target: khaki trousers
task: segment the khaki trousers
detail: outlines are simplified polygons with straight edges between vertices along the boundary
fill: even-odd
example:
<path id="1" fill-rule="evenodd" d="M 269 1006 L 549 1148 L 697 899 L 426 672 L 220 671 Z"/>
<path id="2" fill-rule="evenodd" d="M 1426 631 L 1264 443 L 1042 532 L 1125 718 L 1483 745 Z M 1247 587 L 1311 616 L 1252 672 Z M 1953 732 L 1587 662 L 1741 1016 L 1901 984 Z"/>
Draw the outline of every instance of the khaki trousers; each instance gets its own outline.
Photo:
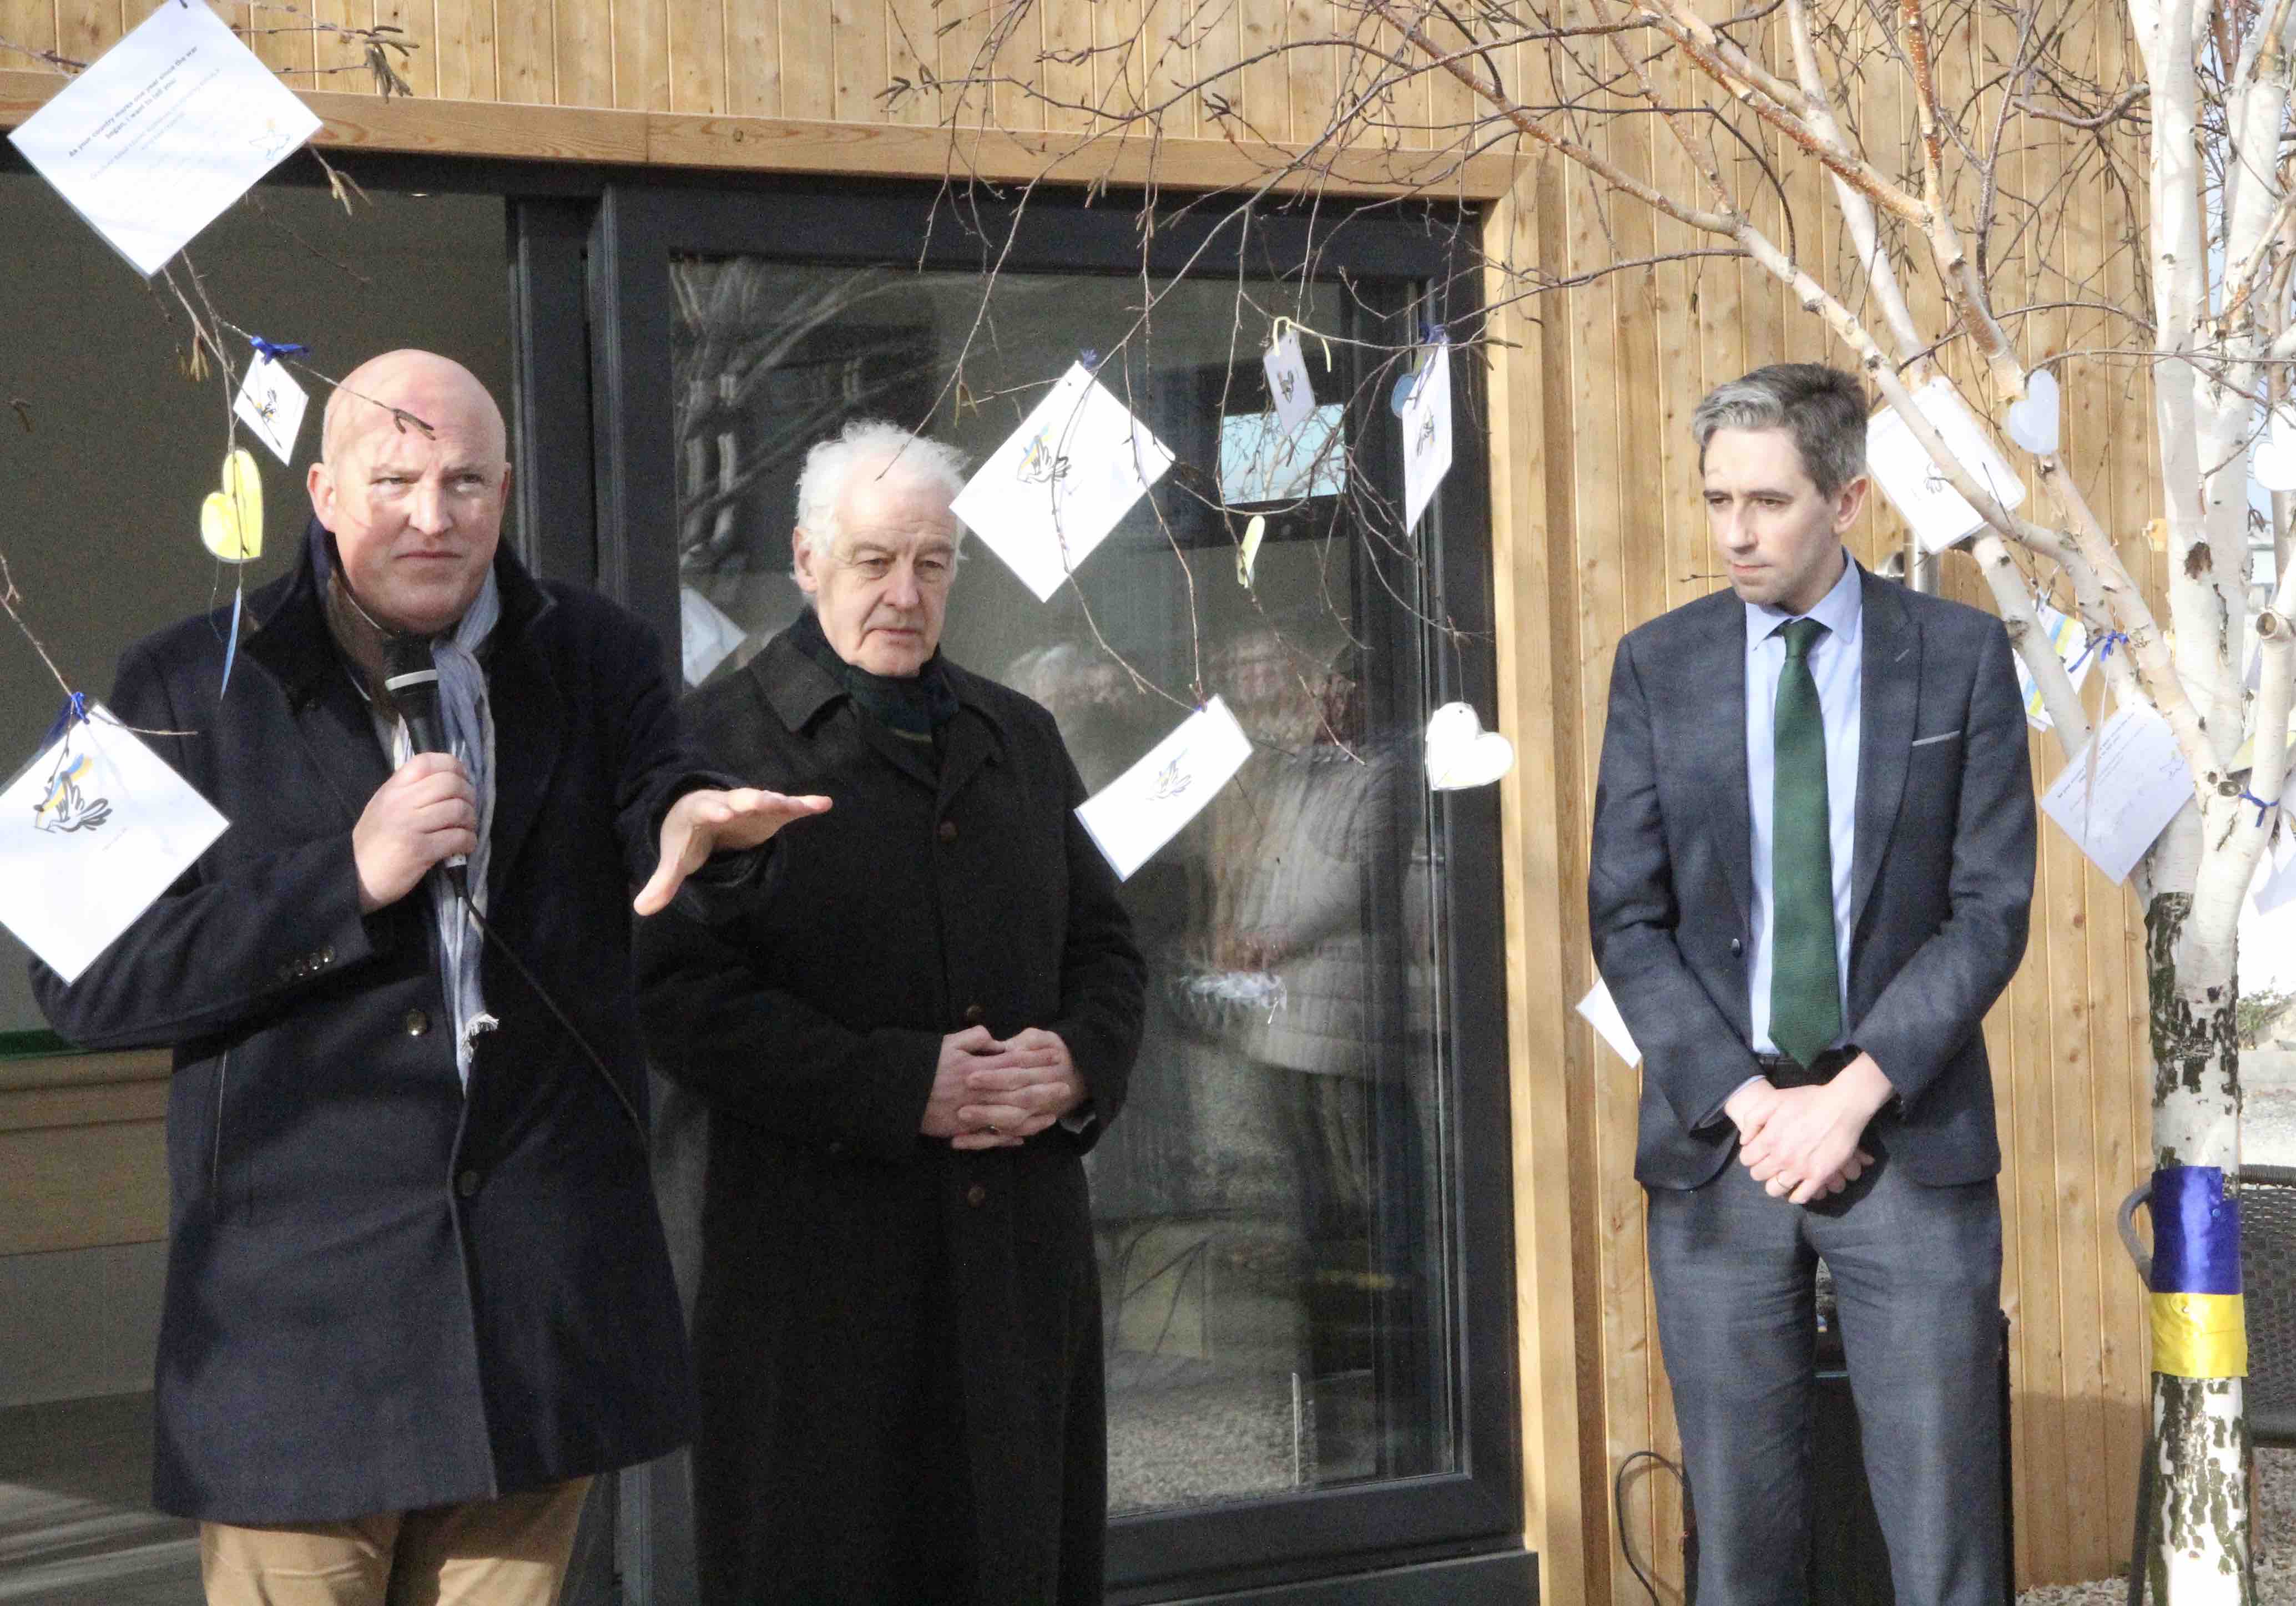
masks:
<path id="1" fill-rule="evenodd" d="M 265 1527 L 201 1523 L 200 1536 L 202 1577 L 208 1606 L 554 1606 L 557 1602 L 590 1479 L 586 1478 L 490 1500 L 326 1523 Z"/>

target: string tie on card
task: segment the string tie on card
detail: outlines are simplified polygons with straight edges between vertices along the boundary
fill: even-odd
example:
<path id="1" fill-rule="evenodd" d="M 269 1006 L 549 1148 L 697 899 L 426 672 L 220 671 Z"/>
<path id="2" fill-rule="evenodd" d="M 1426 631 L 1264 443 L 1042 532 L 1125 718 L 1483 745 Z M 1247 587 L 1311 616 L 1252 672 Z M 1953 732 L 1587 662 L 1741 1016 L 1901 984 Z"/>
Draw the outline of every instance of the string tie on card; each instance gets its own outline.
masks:
<path id="1" fill-rule="evenodd" d="M 88 717 L 86 694 L 75 691 L 68 696 L 62 708 L 41 744 L 44 749 L 62 738 L 73 725 L 87 722 Z"/>
<path id="2" fill-rule="evenodd" d="M 1282 342 L 1287 332 L 1303 336 L 1313 336 L 1320 343 L 1327 372 L 1333 366 L 1330 339 L 1323 333 L 1289 315 L 1278 315 L 1272 323 L 1268 344 L 1272 347 Z"/>
<path id="3" fill-rule="evenodd" d="M 2258 827 L 2261 830 L 2270 811 L 2278 807 L 2280 799 L 2267 800 L 2256 796 L 2251 791 L 2243 788 L 2239 795 L 2241 799 L 2258 807 L 2259 811 Z"/>
<path id="4" fill-rule="evenodd" d="M 2116 629 L 2106 632 L 2103 636 L 2091 636 L 2084 645 L 2080 652 L 2067 667 L 2069 674 L 2077 672 L 2087 660 L 2091 650 L 2101 646 L 2098 655 L 2100 664 L 2110 656 L 2116 643 L 2126 643 L 2129 638 L 2125 633 Z"/>
<path id="5" fill-rule="evenodd" d="M 281 362 L 289 355 L 308 353 L 308 347 L 300 343 L 271 341 L 259 335 L 249 335 L 250 344 L 259 356 L 274 362 Z"/>

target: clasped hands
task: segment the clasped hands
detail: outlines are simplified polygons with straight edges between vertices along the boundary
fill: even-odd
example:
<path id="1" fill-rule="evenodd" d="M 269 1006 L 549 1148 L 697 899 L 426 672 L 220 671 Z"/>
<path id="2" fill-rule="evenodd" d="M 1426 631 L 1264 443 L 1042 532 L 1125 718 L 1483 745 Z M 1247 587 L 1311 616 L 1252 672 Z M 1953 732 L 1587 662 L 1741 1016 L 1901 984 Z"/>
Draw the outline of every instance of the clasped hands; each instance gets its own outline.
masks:
<path id="1" fill-rule="evenodd" d="M 1870 1055 L 1861 1053 L 1824 1085 L 1781 1089 L 1766 1079 L 1746 1083 L 1724 1106 L 1740 1135 L 1740 1160 L 1770 1196 L 1800 1205 L 1841 1192 L 1874 1161 L 1860 1145 L 1866 1126 L 1892 1095 L 1894 1088 Z"/>
<path id="2" fill-rule="evenodd" d="M 963 1151 L 1016 1146 L 1075 1110 L 1086 1099 L 1086 1089 L 1062 1037 L 1049 1030 L 1029 1027 L 1000 1042 L 981 1027 L 973 1027 L 943 1038 L 932 1088 L 919 1129 L 926 1136 L 948 1139 L 953 1148 Z"/>

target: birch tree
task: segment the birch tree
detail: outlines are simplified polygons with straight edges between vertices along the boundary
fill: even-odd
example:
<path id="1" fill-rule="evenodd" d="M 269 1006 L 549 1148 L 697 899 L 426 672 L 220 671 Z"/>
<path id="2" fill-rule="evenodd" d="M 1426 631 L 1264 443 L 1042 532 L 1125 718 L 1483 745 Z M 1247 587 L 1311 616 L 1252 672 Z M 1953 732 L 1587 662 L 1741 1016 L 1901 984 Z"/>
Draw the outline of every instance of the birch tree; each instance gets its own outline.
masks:
<path id="1" fill-rule="evenodd" d="M 1259 160 L 1256 181 L 1192 206 L 1316 205 L 1347 155 L 1426 144 L 1411 164 L 1431 199 L 1457 162 L 1509 152 L 1598 195 L 1607 219 L 1643 208 L 1662 248 L 1588 261 L 1490 260 L 1501 305 L 1662 262 L 1731 258 L 1774 279 L 1896 414 L 1983 524 L 1958 545 L 1982 578 L 2071 760 L 2095 733 L 2065 664 L 2037 623 L 2036 597 L 2054 597 L 2087 634 L 2112 705 L 2165 720 L 2192 777 L 2192 795 L 2132 874 L 2147 930 L 2155 1171 L 2216 1167 L 2235 1192 L 2241 1159 L 2235 937 L 2241 903 L 2280 820 L 2296 668 L 2289 496 L 2251 498 L 2251 463 L 2296 359 L 2296 180 L 2289 157 L 2292 0 L 2133 0 L 2094 12 L 2084 0 L 1345 0 L 1284 9 L 1275 28 L 1255 31 L 1237 0 L 1135 0 L 1137 22 L 1074 40 L 1070 9 L 1013 0 L 945 25 L 941 74 L 895 79 L 889 99 L 922 98 L 955 134 L 1027 106 L 1078 143 L 1212 135 Z M 2153 1373 L 2156 1469 L 2147 1569 L 2155 1600 L 2180 1602 L 2253 1599 L 2241 1379 Z M 2054 410 L 2054 365 L 2074 354 L 2102 360 L 2153 409 L 2152 468 L 2169 576 L 2166 618 L 2156 614 L 2056 439 L 2031 416 Z M 2120 289 L 2070 274 L 2019 306 L 2001 306 L 2011 257 L 2045 258 L 2066 197 L 2104 195 L 2125 206 Z M 1914 397 L 1943 373 L 2038 495 L 2013 507 L 1947 443 Z M 1250 82 L 1274 69 L 1330 84 L 1324 126 L 1271 125 Z M 2075 308 L 2095 337 L 2082 352 L 2029 352 L 2030 320 Z M 2249 584 L 2251 528 L 2268 523 L 2280 558 L 2268 588 Z M 1664 163 L 1620 160 L 1626 141 L 1662 149 Z M 1877 107 L 1906 108 L 1909 139 Z"/>

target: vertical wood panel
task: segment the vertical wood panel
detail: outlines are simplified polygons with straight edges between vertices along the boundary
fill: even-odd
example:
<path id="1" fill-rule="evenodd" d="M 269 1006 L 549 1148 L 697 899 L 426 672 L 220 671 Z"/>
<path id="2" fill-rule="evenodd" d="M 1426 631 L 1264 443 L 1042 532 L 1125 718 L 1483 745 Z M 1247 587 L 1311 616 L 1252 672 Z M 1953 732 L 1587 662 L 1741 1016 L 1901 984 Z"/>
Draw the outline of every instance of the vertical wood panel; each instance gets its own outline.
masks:
<path id="1" fill-rule="evenodd" d="M 62 55 L 90 63 L 125 34 L 124 9 L 120 0 L 58 0 L 58 50 Z"/>
<path id="2" fill-rule="evenodd" d="M 498 86 L 494 0 L 436 0 L 435 14 L 438 93 L 443 99 L 491 101 L 496 98 Z"/>
<path id="3" fill-rule="evenodd" d="M 498 98 L 509 103 L 555 103 L 554 12 L 551 6 L 529 4 L 528 0 L 496 0 L 495 17 Z M 591 0 L 564 0 L 569 6 L 586 6 Z"/>
<path id="4" fill-rule="evenodd" d="M 1095 126 L 1093 8 L 1083 0 L 1049 0 L 1038 6 L 1043 33 L 1043 58 L 1039 70 L 1042 91 L 1046 97 L 1045 127 L 1056 131 L 1087 131 Z"/>
<path id="5" fill-rule="evenodd" d="M 681 112 L 716 113 L 728 110 L 727 70 L 726 59 L 727 9 L 725 0 L 668 0 L 666 21 L 668 109 Z M 732 10 L 740 11 L 742 0 L 733 0 Z"/>
<path id="6" fill-rule="evenodd" d="M 781 63 L 783 116 L 796 119 L 829 119 L 835 115 L 835 36 L 838 27 L 836 12 L 816 0 L 796 0 L 781 7 L 779 59 Z"/>
<path id="7" fill-rule="evenodd" d="M 1244 92 L 1242 110 L 1253 139 L 1280 143 L 1290 135 L 1289 101 L 1282 51 L 1285 11 L 1283 0 L 1232 0 L 1240 35 Z"/>
<path id="8" fill-rule="evenodd" d="M 412 50 L 403 58 L 396 52 L 389 53 L 393 64 L 417 96 L 437 97 L 440 93 L 436 0 L 375 0 L 373 13 L 377 29 L 386 25 L 398 28 Z"/>
<path id="9" fill-rule="evenodd" d="M 782 0 L 730 0 L 725 8 L 726 25 L 726 111 L 734 115 L 773 117 L 783 115 L 781 75 Z"/>
<path id="10" fill-rule="evenodd" d="M 637 20 L 642 5 L 628 0 L 618 6 L 566 2 L 553 11 L 554 101 L 558 104 L 600 107 L 640 103 L 617 97 L 617 53 L 615 34 L 618 20 Z"/>
<path id="11" fill-rule="evenodd" d="M 611 0 L 606 7 L 611 46 L 613 104 L 625 109 L 660 111 L 670 109 L 668 0 Z M 561 6 L 586 5 L 594 10 L 603 0 L 559 0 Z"/>
<path id="12" fill-rule="evenodd" d="M 28 52 L 56 51 L 58 47 L 58 26 L 56 0 L 0 0 L 0 37 Z M 12 70 L 40 66 L 35 60 L 0 50 L 0 64 Z M 237 22 L 240 8 L 234 7 L 226 12 L 227 19 Z"/>
<path id="13" fill-rule="evenodd" d="M 1201 89 L 1197 96 L 1196 125 L 1201 136 L 1221 137 L 1229 131 L 1242 132 L 1234 118 L 1216 119 L 1204 97 L 1213 94 L 1236 112 L 1243 110 L 1244 81 L 1240 68 L 1243 43 L 1237 0 L 1185 0 L 1193 49 L 1193 71 Z"/>
<path id="14" fill-rule="evenodd" d="M 904 79 L 913 87 L 890 106 L 880 105 L 873 113 L 878 119 L 906 124 L 932 124 L 939 119 L 939 95 L 923 86 L 939 74 L 939 51 L 935 31 L 942 12 L 933 0 L 885 0 L 889 53 L 888 83 Z"/>

